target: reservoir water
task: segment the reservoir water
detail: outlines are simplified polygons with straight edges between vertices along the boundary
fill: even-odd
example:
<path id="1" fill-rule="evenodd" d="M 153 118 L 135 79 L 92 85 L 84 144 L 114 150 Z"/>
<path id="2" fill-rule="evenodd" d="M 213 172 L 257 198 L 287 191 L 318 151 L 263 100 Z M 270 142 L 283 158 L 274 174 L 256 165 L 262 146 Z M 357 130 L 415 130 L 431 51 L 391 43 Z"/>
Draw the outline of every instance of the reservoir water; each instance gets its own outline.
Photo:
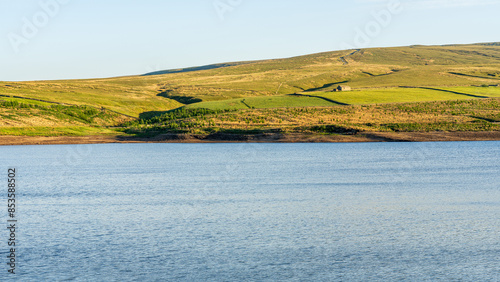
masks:
<path id="1" fill-rule="evenodd" d="M 8 229 L 0 231 L 0 281 L 437 281 L 500 281 L 500 142 L 458 142 L 451 143 L 294 144 L 131 144 L 0 147 L 0 166 L 2 174 L 2 222 L 7 225 L 7 169 L 16 168 L 17 194 L 16 275 L 7 273 Z"/>

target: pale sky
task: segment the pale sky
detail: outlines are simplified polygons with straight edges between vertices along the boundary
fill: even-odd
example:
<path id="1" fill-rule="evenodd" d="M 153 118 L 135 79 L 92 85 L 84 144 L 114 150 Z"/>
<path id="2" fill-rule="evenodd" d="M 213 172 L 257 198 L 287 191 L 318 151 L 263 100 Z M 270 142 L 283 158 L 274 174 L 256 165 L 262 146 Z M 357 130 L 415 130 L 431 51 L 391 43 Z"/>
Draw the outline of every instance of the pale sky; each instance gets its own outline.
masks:
<path id="1" fill-rule="evenodd" d="M 0 0 L 0 81 L 88 78 L 107 77 L 140 74 L 160 70 L 236 61 L 281 58 L 320 52 L 354 48 L 402 46 L 417 44 L 432 45 L 488 42 L 500 42 L 500 35 L 497 29 L 500 25 L 500 0 L 306 0 L 186 0 L 180 1 L 156 0 Z"/>

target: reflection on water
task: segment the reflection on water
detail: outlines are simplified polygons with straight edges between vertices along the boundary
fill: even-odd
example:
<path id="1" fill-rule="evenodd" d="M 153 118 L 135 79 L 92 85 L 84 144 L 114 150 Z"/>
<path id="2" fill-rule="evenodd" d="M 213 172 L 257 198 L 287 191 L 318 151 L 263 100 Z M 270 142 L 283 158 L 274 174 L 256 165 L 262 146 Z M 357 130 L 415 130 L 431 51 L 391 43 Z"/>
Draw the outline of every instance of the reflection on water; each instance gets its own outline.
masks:
<path id="1" fill-rule="evenodd" d="M 306 280 L 317 281 L 346 280 L 437 280 L 494 281 L 499 273 L 500 235 L 500 142 L 459 142 L 452 143 L 299 144 L 150 144 L 0 147 L 0 160 L 5 172 L 8 166 L 18 167 L 20 191 L 19 267 L 18 280 L 35 281 L 53 280 L 98 281 L 157 281 Z"/>

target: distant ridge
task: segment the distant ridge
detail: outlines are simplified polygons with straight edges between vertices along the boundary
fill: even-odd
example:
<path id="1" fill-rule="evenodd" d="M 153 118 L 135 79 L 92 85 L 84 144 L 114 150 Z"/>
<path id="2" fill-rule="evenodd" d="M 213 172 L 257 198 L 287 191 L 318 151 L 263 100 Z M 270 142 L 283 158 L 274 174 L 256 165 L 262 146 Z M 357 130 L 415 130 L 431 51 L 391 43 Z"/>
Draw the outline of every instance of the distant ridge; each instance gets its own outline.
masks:
<path id="1" fill-rule="evenodd" d="M 426 47 L 430 47 L 432 46 L 437 47 L 441 46 L 442 47 L 459 46 L 468 46 L 472 45 L 483 46 L 500 46 L 500 42 L 486 42 L 484 43 L 463 44 L 454 44 L 436 45 L 429 45 Z M 415 46 L 419 46 L 423 47 L 427 45 L 412 45 Z"/>
<path id="2" fill-rule="evenodd" d="M 216 69 L 220 68 L 224 68 L 234 66 L 242 65 L 251 63 L 260 62 L 258 61 L 246 61 L 242 62 L 236 62 L 224 63 L 214 64 L 202 66 L 193 67 L 176 69 L 165 70 L 152 72 L 141 75 L 144 76 L 149 76 L 158 75 L 169 74 L 182 73 L 199 71 Z"/>
<path id="3" fill-rule="evenodd" d="M 491 46 L 500 46 L 500 42 L 493 42 L 491 43 L 480 43 L 476 45 Z"/>

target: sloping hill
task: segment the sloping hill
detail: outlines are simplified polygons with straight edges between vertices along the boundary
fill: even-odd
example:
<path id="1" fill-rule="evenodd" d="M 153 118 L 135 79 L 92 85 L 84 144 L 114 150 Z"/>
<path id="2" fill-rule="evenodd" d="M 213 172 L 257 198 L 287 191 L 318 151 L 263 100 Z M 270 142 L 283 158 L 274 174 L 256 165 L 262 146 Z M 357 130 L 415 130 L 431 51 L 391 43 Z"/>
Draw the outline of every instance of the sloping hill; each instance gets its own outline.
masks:
<path id="1" fill-rule="evenodd" d="M 483 43 L 479 44 L 436 46 L 416 46 L 335 51 L 283 59 L 217 64 L 207 66 L 156 72 L 145 75 L 102 79 L 20 82 L 0 82 L 0 102 L 15 101 L 21 105 L 22 111 L 16 111 L 0 103 L 1 126 L 21 127 L 54 126 L 113 126 L 134 118 L 149 118 L 178 108 L 223 110 L 312 107 L 340 107 L 344 105 L 359 105 L 385 103 L 480 99 L 500 97 L 500 87 L 486 87 L 500 84 L 500 43 Z M 42 108 L 23 106 L 38 103 L 59 104 L 67 114 L 71 110 L 89 112 L 99 111 L 90 119 L 57 118 L 53 109 L 46 105 Z M 349 92 L 330 92 L 339 85 L 350 85 L 354 90 Z M 52 113 L 49 118 L 41 118 L 44 113 Z M 36 115 L 29 114 L 36 111 Z"/>
<path id="2" fill-rule="evenodd" d="M 499 83 L 500 47 L 496 44 L 476 44 L 478 45 L 421 46 L 365 49 L 354 52 L 351 50 L 316 54 L 291 58 L 249 63 L 241 65 L 178 75 L 156 76 L 155 80 L 169 80 L 160 86 L 166 97 L 192 97 L 203 101 L 226 100 L 224 99 L 299 93 L 305 91 L 328 91 L 340 84 L 348 84 L 356 89 L 379 88 L 407 86 L 468 86 Z M 341 58 L 349 63 L 345 65 Z"/>

